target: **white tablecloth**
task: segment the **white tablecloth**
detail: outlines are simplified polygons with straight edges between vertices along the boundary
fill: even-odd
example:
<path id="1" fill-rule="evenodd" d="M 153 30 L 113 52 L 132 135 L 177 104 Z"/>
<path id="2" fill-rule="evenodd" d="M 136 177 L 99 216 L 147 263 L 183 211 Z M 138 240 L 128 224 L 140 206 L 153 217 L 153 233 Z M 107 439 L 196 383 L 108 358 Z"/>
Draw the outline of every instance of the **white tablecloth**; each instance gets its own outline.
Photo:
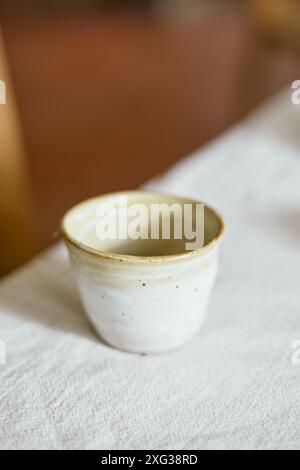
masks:
<path id="1" fill-rule="evenodd" d="M 0 447 L 4 449 L 212 449 L 300 449 L 300 371 L 299 356 L 292 348 L 295 341 L 300 339 L 300 109 L 291 104 L 289 93 L 283 93 L 234 129 L 201 151 L 184 160 L 162 177 L 147 186 L 198 198 L 214 205 L 223 213 L 228 228 L 221 249 L 220 272 L 203 331 L 194 341 L 177 351 L 155 356 L 142 356 L 123 353 L 102 344 L 85 318 L 73 283 L 66 253 L 63 247 L 59 246 L 43 254 L 0 284 L 0 339 L 6 343 L 6 365 L 0 365 Z"/>

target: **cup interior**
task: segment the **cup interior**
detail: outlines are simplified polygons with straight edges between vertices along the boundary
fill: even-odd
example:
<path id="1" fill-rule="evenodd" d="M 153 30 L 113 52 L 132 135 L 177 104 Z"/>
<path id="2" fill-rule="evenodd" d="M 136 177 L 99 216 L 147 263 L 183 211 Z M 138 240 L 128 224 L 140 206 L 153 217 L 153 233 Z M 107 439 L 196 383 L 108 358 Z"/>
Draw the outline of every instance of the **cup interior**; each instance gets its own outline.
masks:
<path id="1" fill-rule="evenodd" d="M 101 253 L 142 257 L 155 257 L 180 255 L 193 250 L 187 245 L 193 241 L 191 235 L 200 231 L 201 247 L 205 247 L 220 237 L 223 230 L 223 224 L 222 220 L 215 211 L 205 204 L 203 209 L 201 222 L 199 222 L 199 202 L 177 197 L 140 191 L 132 191 L 124 193 L 117 193 L 88 200 L 76 206 L 67 213 L 62 224 L 62 230 L 65 237 L 81 247 Z M 164 207 L 167 211 L 157 211 L 157 206 Z M 134 229 L 129 237 L 129 228 Z M 163 230 L 169 226 L 169 233 Z M 186 226 L 190 228 L 186 234 Z M 175 226 L 175 220 L 177 224 L 177 230 Z"/>

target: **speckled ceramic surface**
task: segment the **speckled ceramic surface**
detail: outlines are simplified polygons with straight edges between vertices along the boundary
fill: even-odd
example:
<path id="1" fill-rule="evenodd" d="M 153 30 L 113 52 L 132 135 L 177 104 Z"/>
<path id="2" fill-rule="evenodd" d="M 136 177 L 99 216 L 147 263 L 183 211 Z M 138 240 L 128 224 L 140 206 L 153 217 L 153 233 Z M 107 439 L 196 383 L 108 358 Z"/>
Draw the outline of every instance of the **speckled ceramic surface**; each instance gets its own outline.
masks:
<path id="1" fill-rule="evenodd" d="M 170 196 L 138 191 L 103 196 L 87 201 L 75 207 L 65 216 L 62 226 L 63 235 L 69 251 L 78 287 L 86 313 L 103 339 L 116 348 L 136 353 L 156 353 L 173 349 L 183 344 L 197 334 L 202 324 L 211 292 L 217 272 L 218 248 L 224 227 L 221 217 L 209 207 L 205 205 L 205 246 L 197 251 L 178 252 L 178 247 L 174 245 L 174 253 L 161 251 L 156 255 L 158 244 L 153 250 L 153 240 L 147 240 L 142 252 L 149 252 L 152 256 L 143 256 L 137 241 L 131 241 L 126 253 L 126 246 L 113 252 L 109 246 L 93 237 L 91 230 L 94 225 L 92 221 L 97 204 L 105 199 L 110 200 L 126 193 L 131 202 L 140 202 L 149 203 L 156 201 L 169 203 L 176 202 L 185 203 L 196 202 Z M 135 243 L 138 248 L 133 256 Z"/>

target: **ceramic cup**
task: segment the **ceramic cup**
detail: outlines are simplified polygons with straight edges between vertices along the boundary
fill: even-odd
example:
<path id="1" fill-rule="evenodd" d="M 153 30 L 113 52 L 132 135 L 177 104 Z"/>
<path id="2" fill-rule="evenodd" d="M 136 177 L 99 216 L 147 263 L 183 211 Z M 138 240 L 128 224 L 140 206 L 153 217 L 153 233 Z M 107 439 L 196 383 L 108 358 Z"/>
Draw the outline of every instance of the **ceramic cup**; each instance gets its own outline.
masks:
<path id="1" fill-rule="evenodd" d="M 222 218 L 211 208 L 205 205 L 204 234 L 204 246 L 193 251 L 186 251 L 184 240 L 151 240 L 99 240 L 96 229 L 97 219 L 96 215 L 100 204 L 116 205 L 122 196 L 127 198 L 129 206 L 139 203 L 149 207 L 153 204 L 188 204 L 197 205 L 197 201 L 155 193 L 140 191 L 130 191 L 123 193 L 115 193 L 88 200 L 71 209 L 65 216 L 62 223 L 62 233 L 70 254 L 71 262 L 84 308 L 99 335 L 109 344 L 121 350 L 136 353 L 157 353 L 174 349 L 185 343 L 198 333 L 202 324 L 217 272 L 219 243 L 224 229 Z"/>

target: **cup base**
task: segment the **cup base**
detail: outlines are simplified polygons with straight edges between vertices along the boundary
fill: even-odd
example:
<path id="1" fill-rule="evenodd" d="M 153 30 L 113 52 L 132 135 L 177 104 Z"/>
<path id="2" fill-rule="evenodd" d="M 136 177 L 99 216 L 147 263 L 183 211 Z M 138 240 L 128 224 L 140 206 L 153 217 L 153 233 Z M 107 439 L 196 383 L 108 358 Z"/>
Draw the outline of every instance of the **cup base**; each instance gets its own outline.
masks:
<path id="1" fill-rule="evenodd" d="M 110 347 L 111 347 L 122 352 L 139 355 L 153 355 L 162 354 L 174 351 L 183 347 L 194 340 L 201 332 L 202 328 L 201 326 L 198 330 L 184 340 L 181 341 L 172 345 L 167 346 L 154 349 L 144 349 L 142 350 L 139 348 L 120 346 L 116 344 L 112 341 L 105 339 L 101 334 L 97 333 L 101 340 Z"/>

